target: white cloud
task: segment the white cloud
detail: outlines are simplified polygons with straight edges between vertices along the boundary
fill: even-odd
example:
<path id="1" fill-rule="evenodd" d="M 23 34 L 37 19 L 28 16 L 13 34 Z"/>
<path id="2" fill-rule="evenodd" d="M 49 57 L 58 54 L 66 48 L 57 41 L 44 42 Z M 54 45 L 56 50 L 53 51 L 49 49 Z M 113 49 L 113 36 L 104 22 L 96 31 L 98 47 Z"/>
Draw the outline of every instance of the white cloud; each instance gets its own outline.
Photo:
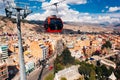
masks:
<path id="1" fill-rule="evenodd" d="M 120 7 L 110 7 L 109 10 L 109 12 L 114 12 L 120 10 Z"/>
<path id="2" fill-rule="evenodd" d="M 109 8 L 107 5 L 105 8 Z"/>
<path id="3" fill-rule="evenodd" d="M 34 1 L 41 2 L 45 2 L 45 0 L 28 0 L 30 1 Z"/>
<path id="4" fill-rule="evenodd" d="M 14 0 L 0 0 L 0 15 L 5 15 L 5 9 L 4 11 L 5 7 L 11 6 L 14 7 L 16 6 L 14 2 Z M 10 5 L 9 6 L 7 2 L 9 2 Z M 3 1 L 4 1 L 4 2 L 3 3 Z"/>
<path id="5" fill-rule="evenodd" d="M 31 15 L 27 17 L 27 20 L 45 20 L 46 16 L 43 14 L 37 13 L 32 15 Z"/>
<path id="6" fill-rule="evenodd" d="M 42 6 L 45 11 L 45 12 L 41 14 L 39 13 L 29 15 L 26 19 L 31 20 L 45 20 L 45 18 L 51 15 L 56 15 L 62 18 L 63 21 L 68 21 L 83 22 L 96 23 L 107 22 L 111 22 L 109 23 L 115 22 L 119 22 L 120 20 L 120 15 L 118 14 L 110 14 L 112 13 L 107 14 L 103 13 L 101 14 L 97 14 L 81 13 L 79 12 L 74 9 L 70 9 L 70 6 L 67 4 L 85 4 L 86 2 L 86 0 L 78 0 L 80 1 L 76 0 L 66 0 L 61 3 L 58 4 L 58 14 L 56 11 L 56 7 L 54 5 L 50 5 L 52 4 L 60 1 L 62 0 L 52 0 L 49 2 L 44 2 L 43 1 Z M 107 5 L 106 8 L 108 8 Z"/>
<path id="7" fill-rule="evenodd" d="M 86 0 L 78 0 L 80 1 L 76 0 L 64 0 L 66 1 L 62 0 L 52 0 L 49 2 L 43 2 L 42 4 L 42 8 L 46 11 L 42 14 L 39 13 L 35 14 L 34 14 L 30 16 L 27 17 L 27 19 L 31 20 L 29 19 L 33 19 L 33 16 L 34 18 L 37 14 L 37 17 L 39 14 L 40 18 L 39 19 L 43 20 L 43 18 L 44 18 L 51 15 L 56 15 L 64 19 L 65 20 L 72 20 L 77 21 L 78 17 L 79 19 L 79 14 L 81 14 L 77 11 L 72 9 L 68 9 L 71 7 L 67 5 L 70 4 L 85 4 L 86 2 Z M 54 5 L 50 5 L 58 2 L 59 3 L 58 6 L 58 14 L 56 11 L 56 7 Z M 85 13 L 86 15 L 88 14 L 86 13 Z M 45 17 L 40 17 L 43 16 Z M 35 19 L 37 19 L 36 17 Z"/>
<path id="8" fill-rule="evenodd" d="M 98 19 L 101 20 L 110 20 L 110 16 L 98 16 Z"/>
<path id="9" fill-rule="evenodd" d="M 49 2 L 44 2 L 42 3 L 42 7 L 45 7 L 50 5 L 54 3 L 59 3 L 58 6 L 60 3 L 68 5 L 66 4 L 86 4 L 87 2 L 87 0 L 78 0 L 80 1 L 76 0 L 52 0 Z"/>
<path id="10" fill-rule="evenodd" d="M 94 14 L 90 15 L 92 14 L 81 13 L 75 12 L 72 10 L 70 10 L 69 13 L 64 12 L 66 11 L 61 12 L 64 14 L 60 14 L 63 16 L 61 17 L 63 21 L 68 21 L 81 22 L 96 23 L 108 22 L 111 23 L 116 22 L 120 22 L 120 15 L 118 14 L 103 14 L 105 13 L 101 14 L 99 14 L 95 15 L 97 14 Z M 32 20 L 30 19 L 37 20 L 45 20 L 46 16 L 47 14 L 48 16 L 47 12 L 45 13 L 46 15 L 38 13 L 27 17 L 28 20 Z"/>
<path id="11" fill-rule="evenodd" d="M 71 4 L 86 4 L 87 2 L 87 0 L 78 0 L 80 1 L 76 0 L 66 0 L 66 3 Z"/>
<path id="12" fill-rule="evenodd" d="M 56 15 L 62 18 L 63 21 L 68 21 L 83 22 L 96 23 L 107 22 L 111 22 L 109 23 L 116 22 L 120 22 L 120 17 L 119 13 L 108 13 L 104 14 L 106 13 L 97 14 L 81 13 L 77 11 L 74 9 L 70 9 L 70 6 L 67 4 L 84 4 L 88 2 L 85 0 L 78 0 L 80 1 L 76 0 L 66 0 L 58 4 L 58 14 L 56 11 L 56 7 L 53 5 L 52 5 L 51 4 L 61 1 L 62 0 L 52 0 L 49 2 L 45 2 L 45 0 L 36 0 L 39 1 L 43 1 L 42 4 L 42 6 L 45 11 L 46 12 L 40 13 L 33 13 L 29 15 L 28 15 L 26 19 L 31 20 L 45 20 L 45 18 L 51 15 Z M 110 9 L 114 7 L 110 7 L 109 10 L 110 11 L 115 11 L 119 9 L 119 8 L 118 6 L 116 10 L 116 8 L 114 9 Z M 48 6 L 48 7 L 44 7 L 44 6 Z M 106 8 L 108 8 L 107 5 Z M 13 1 L 15 0 L 11 0 Z M 50 7 L 49 5 L 50 5 L 51 5 Z M 36 7 L 35 5 L 34 7 Z M 1 10 L 0 12 L 1 14 Z"/>
<path id="13" fill-rule="evenodd" d="M 14 7 L 15 5 L 14 0 L 1 0 L 0 3 L 0 5 L 4 8 L 7 6 L 11 6 Z M 8 4 L 9 1 L 9 5 Z"/>

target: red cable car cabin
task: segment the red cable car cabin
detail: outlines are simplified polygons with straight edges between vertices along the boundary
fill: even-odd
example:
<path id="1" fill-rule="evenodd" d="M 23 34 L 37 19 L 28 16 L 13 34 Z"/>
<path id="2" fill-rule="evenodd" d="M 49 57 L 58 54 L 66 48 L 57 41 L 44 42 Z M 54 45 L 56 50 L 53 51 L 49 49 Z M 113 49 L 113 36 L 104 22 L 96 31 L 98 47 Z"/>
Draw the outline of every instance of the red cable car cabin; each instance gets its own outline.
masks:
<path id="1" fill-rule="evenodd" d="M 63 23 L 61 19 L 56 17 L 54 14 L 53 16 L 46 18 L 44 25 L 44 27 L 47 33 L 48 32 L 61 32 L 63 28 Z"/>

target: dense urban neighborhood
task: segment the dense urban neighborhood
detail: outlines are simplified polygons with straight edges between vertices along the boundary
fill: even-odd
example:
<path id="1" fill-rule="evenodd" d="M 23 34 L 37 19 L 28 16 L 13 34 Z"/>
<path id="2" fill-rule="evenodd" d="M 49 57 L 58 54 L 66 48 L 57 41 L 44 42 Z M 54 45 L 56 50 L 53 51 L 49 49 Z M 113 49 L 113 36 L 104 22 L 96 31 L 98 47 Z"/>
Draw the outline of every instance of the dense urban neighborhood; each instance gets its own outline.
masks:
<path id="1" fill-rule="evenodd" d="M 41 24 L 30 23 L 26 21 L 22 21 L 21 25 L 22 37 L 22 47 L 24 58 L 25 66 L 25 70 L 27 78 L 27 80 L 119 80 L 120 78 L 120 32 L 116 32 L 111 29 L 99 27 L 93 27 L 84 25 L 80 26 L 76 26 L 65 24 L 64 25 L 63 32 L 61 33 L 50 33 L 44 32 L 44 30 Z M 13 19 L 9 19 L 4 17 L 0 17 L 0 70 L 0 80 L 19 80 L 20 78 L 20 74 L 19 53 L 18 34 L 17 36 L 16 24 Z M 89 29 L 85 31 L 82 26 L 83 26 L 87 29 L 86 27 L 89 27 Z"/>

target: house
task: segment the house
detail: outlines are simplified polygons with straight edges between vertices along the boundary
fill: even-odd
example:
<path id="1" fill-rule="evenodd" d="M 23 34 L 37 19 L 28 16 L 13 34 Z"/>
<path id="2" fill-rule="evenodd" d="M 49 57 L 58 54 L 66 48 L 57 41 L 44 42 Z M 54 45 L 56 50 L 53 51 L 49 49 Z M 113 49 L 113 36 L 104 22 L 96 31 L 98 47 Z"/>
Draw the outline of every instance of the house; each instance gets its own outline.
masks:
<path id="1" fill-rule="evenodd" d="M 80 50 L 75 50 L 71 51 L 71 56 L 74 57 L 76 58 L 74 59 L 81 59 L 79 58 L 84 57 L 84 53 L 83 55 Z"/>
<path id="2" fill-rule="evenodd" d="M 8 77 L 8 68 L 6 63 L 2 62 L 0 62 L 0 80 L 6 80 Z"/>
<path id="3" fill-rule="evenodd" d="M 6 60 L 8 57 L 8 45 L 0 45 L 0 60 Z"/>

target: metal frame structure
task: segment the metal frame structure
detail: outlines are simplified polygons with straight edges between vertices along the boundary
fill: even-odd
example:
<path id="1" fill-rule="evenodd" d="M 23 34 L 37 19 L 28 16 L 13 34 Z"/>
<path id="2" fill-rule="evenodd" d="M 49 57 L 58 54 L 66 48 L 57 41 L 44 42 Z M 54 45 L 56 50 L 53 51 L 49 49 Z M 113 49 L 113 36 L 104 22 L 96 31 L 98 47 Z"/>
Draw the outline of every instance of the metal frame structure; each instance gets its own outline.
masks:
<path id="1" fill-rule="evenodd" d="M 8 0 L 7 2 L 8 6 L 6 8 L 5 6 L 6 16 L 10 18 L 11 18 L 12 15 L 15 16 L 16 16 L 16 20 L 18 33 L 18 37 L 19 51 L 19 58 L 20 72 L 20 80 L 26 80 L 27 79 L 26 74 L 24 59 L 23 51 L 22 47 L 23 49 L 22 45 L 22 41 L 21 28 L 21 15 L 23 20 L 25 17 L 26 19 L 27 15 L 28 15 L 32 12 L 26 8 L 28 7 L 26 7 L 24 8 L 26 9 L 18 7 L 16 6 L 17 7 L 13 7 L 9 4 Z M 17 13 L 13 14 L 13 11 L 9 9 L 12 9 L 16 11 L 16 12 Z M 20 14 L 20 10 L 21 12 L 23 9 L 24 13 L 22 14 Z M 5 2 L 5 0 L 2 1 Z"/>
<path id="2" fill-rule="evenodd" d="M 25 70 L 24 57 L 22 47 L 22 40 L 21 31 L 21 27 L 20 22 L 21 24 L 20 15 L 20 10 L 22 10 L 22 8 L 16 7 L 15 9 L 17 10 L 17 14 L 16 12 L 17 18 L 16 19 L 18 32 L 18 36 L 19 50 L 19 57 L 20 61 L 19 59 L 20 69 L 20 80 L 26 80 L 26 75 L 25 71 L 27 70 Z"/>

